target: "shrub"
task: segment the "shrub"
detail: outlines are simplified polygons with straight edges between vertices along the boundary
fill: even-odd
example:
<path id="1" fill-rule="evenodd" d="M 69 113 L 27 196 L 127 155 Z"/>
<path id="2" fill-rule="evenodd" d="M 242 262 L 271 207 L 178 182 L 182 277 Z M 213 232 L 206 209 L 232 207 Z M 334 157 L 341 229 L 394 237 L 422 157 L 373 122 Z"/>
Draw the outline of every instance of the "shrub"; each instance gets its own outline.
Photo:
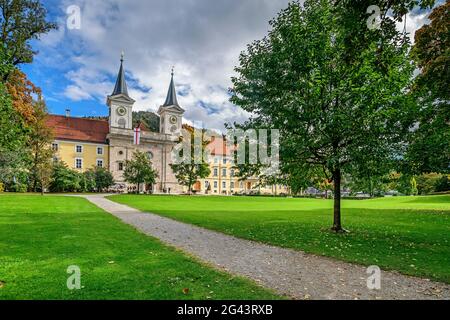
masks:
<path id="1" fill-rule="evenodd" d="M 51 192 L 74 192 L 83 191 L 82 180 L 82 175 L 79 173 L 67 167 L 67 165 L 63 162 L 58 162 L 53 165 L 52 181 L 49 188 Z"/>

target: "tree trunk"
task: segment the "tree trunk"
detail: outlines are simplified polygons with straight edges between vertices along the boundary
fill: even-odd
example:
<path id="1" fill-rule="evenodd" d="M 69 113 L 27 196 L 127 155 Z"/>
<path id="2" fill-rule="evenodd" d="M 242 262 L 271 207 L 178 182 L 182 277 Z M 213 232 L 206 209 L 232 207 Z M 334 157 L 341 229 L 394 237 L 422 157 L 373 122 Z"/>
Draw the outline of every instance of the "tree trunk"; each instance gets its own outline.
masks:
<path id="1" fill-rule="evenodd" d="M 343 230 L 341 224 L 341 172 L 339 168 L 334 171 L 333 175 L 334 183 L 334 221 L 333 225 L 332 230 L 336 232 L 342 232 Z"/>

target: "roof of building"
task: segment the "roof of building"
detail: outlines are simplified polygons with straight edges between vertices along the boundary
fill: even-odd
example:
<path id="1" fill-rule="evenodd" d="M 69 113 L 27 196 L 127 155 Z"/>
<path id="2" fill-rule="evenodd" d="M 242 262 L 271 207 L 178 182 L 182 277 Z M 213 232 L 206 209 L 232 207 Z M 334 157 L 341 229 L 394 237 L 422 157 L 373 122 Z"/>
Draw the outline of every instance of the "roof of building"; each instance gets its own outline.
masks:
<path id="1" fill-rule="evenodd" d="M 213 137 L 215 136 L 211 137 L 210 143 L 207 145 L 207 149 L 210 151 L 211 155 L 224 156 L 228 156 L 232 155 L 235 148 L 234 146 L 227 146 L 227 142 L 224 138 L 220 137 Z"/>
<path id="2" fill-rule="evenodd" d="M 178 103 L 176 93 L 176 89 L 174 83 L 173 76 L 174 74 L 172 70 L 171 79 L 171 80 L 167 95 L 165 103 L 163 105 L 164 107 L 169 106 L 179 106 Z"/>
<path id="3" fill-rule="evenodd" d="M 106 143 L 107 137 L 109 133 L 109 125 L 108 121 L 102 120 L 95 120 L 83 118 L 71 117 L 56 115 L 48 115 L 46 122 L 48 126 L 54 129 L 55 140 L 66 140 L 97 143 Z"/>
<path id="4" fill-rule="evenodd" d="M 123 61 L 124 61 L 123 57 L 123 53 L 121 57 L 121 62 L 120 67 L 115 86 L 113 93 L 110 95 L 113 96 L 121 94 L 122 94 L 128 97 L 128 91 L 126 82 L 125 78 L 125 74 L 123 66 Z"/>

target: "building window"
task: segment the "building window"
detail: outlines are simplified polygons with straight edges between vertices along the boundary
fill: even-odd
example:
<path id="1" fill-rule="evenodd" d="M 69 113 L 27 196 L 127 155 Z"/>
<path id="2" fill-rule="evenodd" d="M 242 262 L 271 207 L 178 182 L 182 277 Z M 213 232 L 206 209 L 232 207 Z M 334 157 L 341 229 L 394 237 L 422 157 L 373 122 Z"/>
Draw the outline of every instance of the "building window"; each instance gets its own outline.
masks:
<path id="1" fill-rule="evenodd" d="M 122 162 L 119 162 L 118 165 L 118 171 L 123 171 L 123 167 L 124 167 Z"/>
<path id="2" fill-rule="evenodd" d="M 224 169 L 222 169 L 222 176 L 225 177 L 226 177 L 227 173 L 227 171 L 224 167 Z"/>
<path id="3" fill-rule="evenodd" d="M 102 168 L 103 166 L 103 160 L 101 159 L 97 159 L 97 167 L 98 167 Z"/>
<path id="4" fill-rule="evenodd" d="M 223 164 L 226 164 L 227 163 L 227 159 L 224 157 L 222 161 L 223 161 Z"/>
<path id="5" fill-rule="evenodd" d="M 216 181 L 214 181 L 214 188 L 217 188 L 218 186 L 218 182 Z"/>
<path id="6" fill-rule="evenodd" d="M 53 163 L 57 163 L 58 162 L 58 158 L 57 157 L 53 157 Z"/>
<path id="7" fill-rule="evenodd" d="M 243 182 L 240 182 L 240 187 L 242 190 L 243 186 Z"/>
<path id="8" fill-rule="evenodd" d="M 234 177 L 235 175 L 235 171 L 236 170 L 232 169 L 230 171 L 230 177 Z"/>
<path id="9" fill-rule="evenodd" d="M 233 189 L 234 189 L 235 183 L 234 182 L 230 182 L 230 188 Z"/>
<path id="10" fill-rule="evenodd" d="M 82 153 L 83 151 L 83 146 L 81 145 L 76 145 L 76 149 L 75 147 L 76 151 L 76 153 Z"/>
<path id="11" fill-rule="evenodd" d="M 205 189 L 207 190 L 209 187 L 209 182 L 207 181 L 205 181 Z"/>
<path id="12" fill-rule="evenodd" d="M 59 145 L 57 143 L 53 143 L 52 146 L 52 150 L 56 152 L 57 151 L 59 150 Z"/>
<path id="13" fill-rule="evenodd" d="M 103 147 L 97 147 L 97 155 L 103 155 Z"/>
<path id="14" fill-rule="evenodd" d="M 216 168 L 214 168 L 213 175 L 215 177 L 219 176 L 218 175 L 218 169 Z"/>
<path id="15" fill-rule="evenodd" d="M 216 156 L 214 159 L 214 163 L 217 164 L 219 160 Z"/>
<path id="16" fill-rule="evenodd" d="M 152 152 L 148 151 L 150 152 L 147 152 L 147 158 L 150 160 L 152 160 L 154 156 Z"/>
<path id="17" fill-rule="evenodd" d="M 83 165 L 83 160 L 80 158 L 76 158 L 75 161 L 75 168 L 78 169 L 82 169 Z"/>
<path id="18" fill-rule="evenodd" d="M 226 189 L 226 183 L 224 180 L 222 183 L 222 188 Z"/>

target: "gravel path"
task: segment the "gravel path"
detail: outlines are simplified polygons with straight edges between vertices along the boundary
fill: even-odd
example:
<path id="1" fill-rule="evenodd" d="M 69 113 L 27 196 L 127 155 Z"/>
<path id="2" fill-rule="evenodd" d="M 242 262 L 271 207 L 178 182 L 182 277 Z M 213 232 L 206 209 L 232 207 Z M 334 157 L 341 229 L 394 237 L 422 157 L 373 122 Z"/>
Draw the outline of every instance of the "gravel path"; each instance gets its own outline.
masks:
<path id="1" fill-rule="evenodd" d="M 205 262 L 234 274 L 244 276 L 254 280 L 262 285 L 273 289 L 280 294 L 285 295 L 298 299 L 443 299 L 450 300 L 450 285 L 445 284 L 399 274 L 395 272 L 381 272 L 381 290 L 368 290 L 367 285 L 367 278 L 366 267 L 308 254 L 298 251 L 276 247 L 234 237 L 176 221 L 149 213 L 143 213 L 133 208 L 110 201 L 103 195 L 89 195 L 84 197 L 96 205 L 146 234 L 182 250 L 196 257 Z"/>

